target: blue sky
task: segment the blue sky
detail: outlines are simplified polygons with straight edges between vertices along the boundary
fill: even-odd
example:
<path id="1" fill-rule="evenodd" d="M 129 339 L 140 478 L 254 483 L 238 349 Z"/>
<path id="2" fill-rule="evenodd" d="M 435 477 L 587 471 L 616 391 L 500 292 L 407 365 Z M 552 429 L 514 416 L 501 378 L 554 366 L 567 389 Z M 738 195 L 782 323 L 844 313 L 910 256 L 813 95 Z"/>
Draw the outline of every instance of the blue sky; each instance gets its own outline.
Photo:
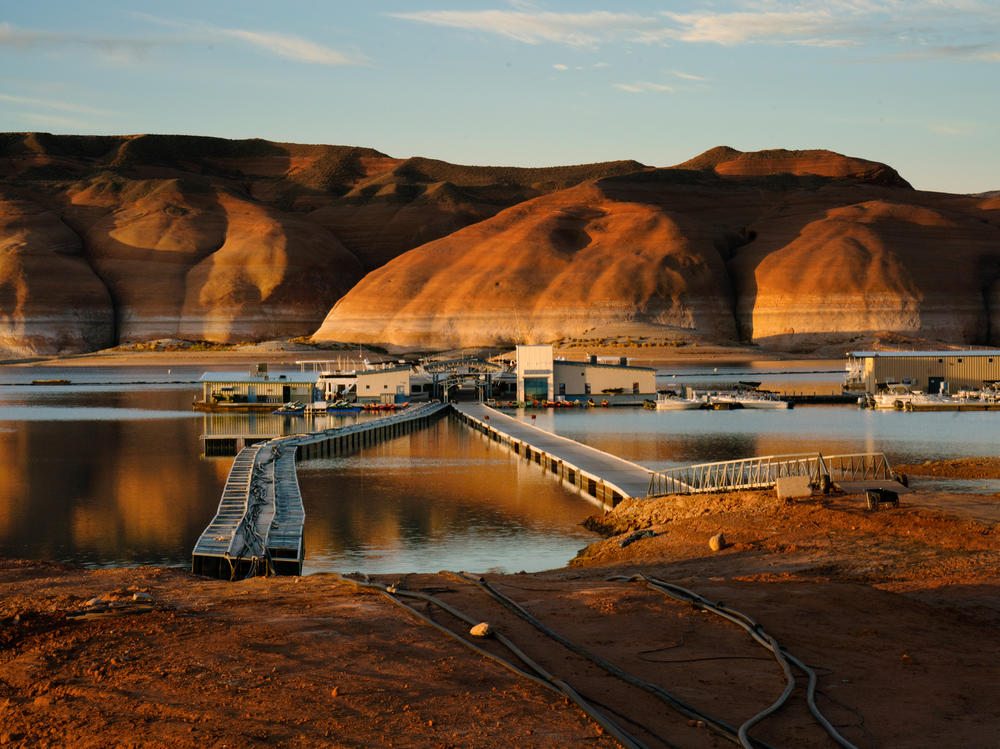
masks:
<path id="1" fill-rule="evenodd" d="M 3 2 L 0 6 L 0 130 L 114 134 L 160 132 L 368 146 L 398 157 L 421 155 L 458 163 L 538 166 L 632 158 L 657 167 L 677 163 L 719 144 L 747 151 L 769 148 L 823 148 L 888 163 L 919 189 L 969 193 L 1000 188 L 1000 0 L 718 0 L 714 2 L 474 2 L 425 0 L 398 2 L 321 0 L 172 2 Z"/>

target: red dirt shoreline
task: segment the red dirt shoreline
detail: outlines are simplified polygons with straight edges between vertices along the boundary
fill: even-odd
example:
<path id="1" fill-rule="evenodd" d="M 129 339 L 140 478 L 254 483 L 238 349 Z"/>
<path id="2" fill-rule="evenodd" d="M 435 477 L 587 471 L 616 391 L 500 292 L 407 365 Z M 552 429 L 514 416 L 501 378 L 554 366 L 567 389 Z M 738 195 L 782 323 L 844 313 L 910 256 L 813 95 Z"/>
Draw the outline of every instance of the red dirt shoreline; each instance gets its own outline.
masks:
<path id="1" fill-rule="evenodd" d="M 611 537 L 592 545 L 568 568 L 543 573 L 487 576 L 496 586 L 558 632 L 713 715 L 737 724 L 767 706 L 783 689 L 781 671 L 767 653 L 731 624 L 631 582 L 607 579 L 641 572 L 679 583 L 751 615 L 791 653 L 818 668 L 821 709 L 856 746 L 986 746 L 999 732 L 994 663 L 1000 658 L 1000 546 L 997 526 L 911 505 L 870 514 L 859 496 L 816 497 L 795 503 L 777 502 L 769 492 L 699 499 L 662 498 L 600 517 Z M 361 591 L 329 574 L 228 582 L 201 579 L 181 570 L 152 568 L 93 570 L 40 562 L 0 560 L 0 743 L 30 746 L 437 746 L 615 746 L 615 742 L 569 702 L 471 652 L 375 593 Z M 383 576 L 381 582 L 432 594 L 500 631 L 650 746 L 662 746 L 655 735 L 684 747 L 732 746 L 729 742 L 559 647 L 470 584 L 442 574 Z M 832 745 L 806 709 L 801 677 L 789 705 L 752 732 L 775 746 L 820 747 Z M 121 613 L 79 617 L 91 597 L 129 602 L 136 593 L 153 599 L 122 604 Z M 417 601 L 418 610 L 462 635 L 469 628 L 435 607 Z M 621 547 L 621 532 L 650 527 L 658 535 Z M 707 537 L 722 529 L 731 544 L 721 552 L 708 551 Z"/>

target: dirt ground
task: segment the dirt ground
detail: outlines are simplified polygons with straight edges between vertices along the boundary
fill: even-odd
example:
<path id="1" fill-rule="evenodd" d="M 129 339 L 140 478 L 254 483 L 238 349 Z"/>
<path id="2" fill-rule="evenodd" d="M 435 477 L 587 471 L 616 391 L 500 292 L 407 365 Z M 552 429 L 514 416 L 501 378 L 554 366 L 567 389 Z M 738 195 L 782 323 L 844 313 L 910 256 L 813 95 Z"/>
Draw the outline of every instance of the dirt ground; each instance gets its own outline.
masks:
<path id="1" fill-rule="evenodd" d="M 895 471 L 909 475 L 915 475 L 970 479 L 1000 479 L 1000 457 L 975 457 L 940 461 L 927 461 L 923 464 L 913 465 L 897 465 L 893 467 Z"/>
<path id="2" fill-rule="evenodd" d="M 775 701 L 786 685 L 781 669 L 769 653 L 731 622 L 627 579 L 638 572 L 681 585 L 749 615 L 818 675 L 817 707 L 857 747 L 997 746 L 1000 729 L 996 663 L 1000 660 L 1000 541 L 997 524 L 915 505 L 904 496 L 900 507 L 869 512 L 861 496 L 830 495 L 780 503 L 771 491 L 629 502 L 590 521 L 609 536 L 586 549 L 568 568 L 545 573 L 487 576 L 488 581 L 557 633 L 700 712 L 678 713 L 662 698 L 606 672 L 503 607 L 472 582 L 449 574 L 382 577 L 398 591 L 427 593 L 505 635 L 555 680 L 565 680 L 593 706 L 647 746 L 716 747 L 733 745 L 707 727 L 713 718 L 736 727 Z M 0 561 L 0 743 L 21 746 L 80 746 L 611 747 L 619 743 L 573 702 L 461 645 L 377 591 L 363 590 L 330 574 L 224 582 L 197 578 L 179 569 L 86 570 L 41 562 Z M 751 735 L 775 747 L 834 747 L 807 709 L 804 677 L 799 673 L 789 704 L 751 730 Z M 423 615 L 494 654 L 517 660 L 494 638 L 471 638 L 468 625 L 425 599 L 401 598 Z M 721 530 L 728 545 L 711 552 L 707 539 Z M 653 532 L 626 544 L 636 529 Z"/>

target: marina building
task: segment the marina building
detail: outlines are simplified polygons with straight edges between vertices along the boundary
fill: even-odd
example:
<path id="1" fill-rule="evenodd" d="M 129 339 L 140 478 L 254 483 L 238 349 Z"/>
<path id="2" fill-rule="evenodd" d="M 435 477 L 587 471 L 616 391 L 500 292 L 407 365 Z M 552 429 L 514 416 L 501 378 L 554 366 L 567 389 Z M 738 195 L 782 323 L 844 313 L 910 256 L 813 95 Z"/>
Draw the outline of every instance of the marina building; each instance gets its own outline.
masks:
<path id="1" fill-rule="evenodd" d="M 203 404 L 221 406 L 230 405 L 271 407 L 292 401 L 300 401 L 308 404 L 314 400 L 317 377 L 316 373 L 294 372 L 269 374 L 267 364 L 256 364 L 248 374 L 229 372 L 207 372 L 200 378 L 203 388 Z"/>
<path id="2" fill-rule="evenodd" d="M 943 385 L 945 391 L 955 392 L 962 388 L 977 389 L 988 383 L 1000 381 L 1000 350 L 984 350 L 944 351 L 858 351 L 847 353 L 845 389 L 874 394 L 889 384 L 904 384 L 931 394 L 940 393 Z"/>
<path id="3" fill-rule="evenodd" d="M 656 393 L 655 368 L 631 366 L 626 357 L 612 357 L 603 361 L 593 355 L 584 360 L 554 359 L 552 345 L 532 345 L 528 346 L 517 346 L 517 400 L 522 401 L 534 399 L 543 400 L 554 400 L 558 398 L 637 396 L 652 396 Z"/>
<path id="4" fill-rule="evenodd" d="M 318 384 L 324 400 L 331 401 L 346 397 L 362 404 L 369 403 L 391 404 L 409 401 L 410 392 L 411 367 L 406 365 L 360 370 L 350 373 L 321 373 Z"/>

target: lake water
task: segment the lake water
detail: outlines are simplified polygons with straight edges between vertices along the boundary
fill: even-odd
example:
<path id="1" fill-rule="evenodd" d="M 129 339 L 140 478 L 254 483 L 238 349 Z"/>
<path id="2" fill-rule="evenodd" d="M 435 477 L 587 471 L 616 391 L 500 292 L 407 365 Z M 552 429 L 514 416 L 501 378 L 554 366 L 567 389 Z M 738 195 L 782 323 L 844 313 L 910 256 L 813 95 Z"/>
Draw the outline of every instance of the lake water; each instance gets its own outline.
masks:
<path id="1" fill-rule="evenodd" d="M 199 436 L 229 430 L 280 434 L 303 429 L 303 420 L 263 415 L 250 424 L 245 415 L 220 419 L 191 411 L 203 367 L 65 368 L 0 367 L 0 556 L 58 560 L 96 566 L 149 564 L 187 566 L 194 542 L 214 514 L 232 458 L 203 458 Z M 578 524 L 596 508 L 548 473 L 449 419 L 428 429 L 368 448 L 354 455 L 299 463 L 299 479 L 307 512 L 305 571 L 413 572 L 446 569 L 530 571 L 561 566 L 595 538 Z M 1000 438 L 1000 413 L 916 413 L 863 411 L 852 407 L 814 406 L 782 411 L 657 412 L 633 409 L 539 410 L 533 423 L 656 469 L 707 461 L 818 450 L 827 454 L 884 450 L 893 463 L 996 454 Z M 806 372 L 795 375 L 822 388 L 832 375 Z M 72 386 L 31 386 L 32 379 L 72 379 Z M 747 380 L 788 376 L 759 369 Z M 688 376 L 712 381 L 719 373 L 699 371 Z M 345 414 L 321 426 L 365 417 Z M 722 373 L 741 379 L 743 370 Z"/>
<path id="2" fill-rule="evenodd" d="M 201 387 L 175 380 L 195 380 L 203 370 L 100 369 L 0 368 L 0 556 L 57 560 L 96 566 L 149 564 L 187 566 L 194 543 L 215 512 L 232 458 L 203 458 L 199 437 L 206 433 L 278 434 L 301 431 L 308 421 L 294 417 L 200 414 L 190 408 Z M 511 453 L 451 420 L 443 420 L 432 427 L 340 458 L 299 463 L 299 479 L 307 514 L 305 571 L 436 571 L 443 569 L 531 571 L 562 566 L 595 537 L 578 524 L 597 508 L 547 474 L 517 460 Z M 367 418 L 365 413 L 323 417 L 320 428 Z M 32 379 L 70 379 L 74 384 L 62 386 L 31 386 Z"/>

